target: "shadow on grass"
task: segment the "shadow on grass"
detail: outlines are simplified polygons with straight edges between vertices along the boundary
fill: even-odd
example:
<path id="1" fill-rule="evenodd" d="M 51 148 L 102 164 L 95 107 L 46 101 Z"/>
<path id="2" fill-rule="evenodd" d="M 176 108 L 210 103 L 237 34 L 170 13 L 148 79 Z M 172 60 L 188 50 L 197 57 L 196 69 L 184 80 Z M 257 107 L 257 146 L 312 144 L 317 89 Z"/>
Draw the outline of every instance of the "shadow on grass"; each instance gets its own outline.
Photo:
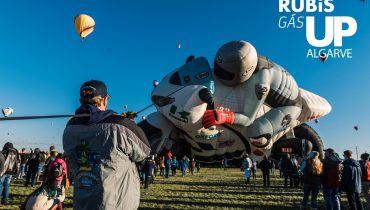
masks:
<path id="1" fill-rule="evenodd" d="M 157 184 L 170 185 L 176 185 L 195 186 L 204 186 L 208 187 L 212 186 L 219 187 L 248 187 L 264 189 L 288 189 L 290 188 L 285 188 L 284 186 L 270 186 L 269 188 L 263 187 L 262 182 L 260 183 L 262 184 L 251 183 L 247 184 L 246 182 L 235 181 L 237 182 L 204 182 L 200 181 L 184 182 L 179 182 L 178 180 L 174 181 L 166 180 L 159 180 L 155 183 Z M 296 190 L 298 188 L 291 188 L 290 189 L 294 189 Z"/>
<path id="2" fill-rule="evenodd" d="M 295 210 L 300 207 L 294 206 L 288 206 L 284 207 L 276 205 L 262 205 L 260 206 L 248 204 L 242 204 L 224 203 L 220 203 L 200 202 L 178 201 L 166 200 L 162 200 L 158 201 L 157 199 L 142 199 L 141 202 L 153 203 L 158 204 L 162 204 L 171 206 L 175 205 L 182 205 L 189 206 L 190 208 L 195 206 L 200 207 L 205 207 L 226 208 L 231 208 L 252 209 L 271 209 L 275 210 L 280 209 L 295 209 Z M 158 209 L 158 207 L 153 208 L 151 207 L 143 207 L 138 209 Z M 162 207 L 165 208 L 167 207 Z"/>
<path id="3" fill-rule="evenodd" d="M 205 194 L 211 193 L 222 194 L 241 195 L 264 195 L 287 196 L 302 196 L 303 193 L 299 192 L 276 192 L 266 191 L 262 192 L 258 191 L 238 191 L 220 190 L 208 190 L 200 189 L 188 190 L 180 189 L 178 190 L 168 189 L 168 191 L 175 192 L 197 193 L 207 193 Z"/>

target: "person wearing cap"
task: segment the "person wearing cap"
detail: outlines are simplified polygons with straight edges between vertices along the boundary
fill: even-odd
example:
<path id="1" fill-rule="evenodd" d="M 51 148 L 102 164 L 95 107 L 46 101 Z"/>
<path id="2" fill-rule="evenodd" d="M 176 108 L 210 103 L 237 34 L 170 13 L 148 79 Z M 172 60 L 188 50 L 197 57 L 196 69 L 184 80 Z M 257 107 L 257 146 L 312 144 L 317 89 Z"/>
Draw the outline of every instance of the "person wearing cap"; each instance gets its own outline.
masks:
<path id="1" fill-rule="evenodd" d="M 327 148 L 329 149 L 324 150 L 325 154 L 325 158 L 323 161 L 323 190 L 325 202 L 325 209 L 330 210 L 340 210 L 341 205 L 340 194 L 340 185 L 343 168 L 342 161 L 335 154 L 335 150 L 331 148 Z"/>
<path id="2" fill-rule="evenodd" d="M 345 159 L 343 162 L 343 166 L 344 166 L 343 170 L 342 179 L 342 187 L 343 189 L 346 193 L 349 205 L 351 210 L 363 210 L 363 208 L 360 197 L 361 189 L 361 180 L 362 174 L 360 164 L 359 162 L 352 158 L 352 152 L 351 150 L 347 150 L 345 151 L 344 151 L 343 155 Z"/>
<path id="3" fill-rule="evenodd" d="M 140 201 L 140 182 L 138 172 L 135 163 L 144 160 L 150 153 L 150 148 L 149 143 L 143 131 L 132 121 L 107 109 L 109 100 L 109 96 L 106 85 L 102 82 L 97 80 L 90 80 L 81 85 L 80 92 L 80 102 L 81 106 L 75 112 L 76 116 L 70 119 L 66 126 L 63 136 L 63 148 L 67 157 L 74 179 L 73 209 L 77 210 L 100 209 L 137 209 Z"/>
<path id="4" fill-rule="evenodd" d="M 240 111 L 235 113 L 229 110 L 225 110 L 221 108 L 217 108 L 213 110 L 206 110 L 203 117 L 203 127 L 208 128 L 214 125 L 225 124 L 233 124 L 247 127 L 246 134 L 254 148 L 259 148 L 263 150 L 272 148 L 273 142 L 271 138 L 277 134 L 282 133 L 285 129 L 294 125 L 301 112 L 302 106 L 302 101 L 299 89 L 293 77 L 282 67 L 274 63 L 265 57 L 258 55 L 256 50 L 253 45 L 245 41 L 241 40 L 239 41 L 232 41 L 223 45 L 218 51 L 214 60 L 214 77 L 216 89 L 214 95 L 219 94 L 216 92 L 229 93 L 225 96 L 225 99 L 233 95 L 237 95 L 237 102 L 240 107 Z M 265 102 L 272 109 L 266 114 L 256 119 L 258 112 Z M 261 156 L 270 154 L 263 154 L 256 149 L 252 152 Z"/>

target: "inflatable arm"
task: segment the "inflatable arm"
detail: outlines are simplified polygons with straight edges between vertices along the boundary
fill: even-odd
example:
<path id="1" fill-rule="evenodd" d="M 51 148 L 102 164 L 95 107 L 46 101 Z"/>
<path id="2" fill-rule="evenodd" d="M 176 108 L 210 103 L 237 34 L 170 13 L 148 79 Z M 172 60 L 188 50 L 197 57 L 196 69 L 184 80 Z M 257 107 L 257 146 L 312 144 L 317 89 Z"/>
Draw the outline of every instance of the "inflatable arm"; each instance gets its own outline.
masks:
<path id="1" fill-rule="evenodd" d="M 255 85 L 254 89 L 255 89 L 256 94 L 247 94 L 246 93 L 244 102 L 245 101 L 243 113 L 235 113 L 235 119 L 234 124 L 245 126 L 248 126 L 252 124 L 256 118 L 257 115 L 259 110 L 260 110 L 264 103 L 268 94 L 269 90 L 270 90 L 271 76 L 267 70 L 263 70 L 262 69 L 261 74 L 258 75 L 259 79 L 258 78 L 259 83 Z"/>

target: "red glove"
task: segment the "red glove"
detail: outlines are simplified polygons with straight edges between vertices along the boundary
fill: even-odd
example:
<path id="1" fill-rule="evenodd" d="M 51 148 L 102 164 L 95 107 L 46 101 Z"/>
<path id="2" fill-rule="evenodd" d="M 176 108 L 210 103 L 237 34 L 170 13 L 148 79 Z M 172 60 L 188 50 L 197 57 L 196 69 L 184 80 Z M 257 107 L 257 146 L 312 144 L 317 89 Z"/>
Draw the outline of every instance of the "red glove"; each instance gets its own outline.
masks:
<path id="1" fill-rule="evenodd" d="M 202 123 L 205 128 L 208 128 L 214 125 L 225 124 L 223 123 L 233 124 L 234 120 L 234 112 L 225 111 L 219 110 L 206 110 L 204 114 Z"/>

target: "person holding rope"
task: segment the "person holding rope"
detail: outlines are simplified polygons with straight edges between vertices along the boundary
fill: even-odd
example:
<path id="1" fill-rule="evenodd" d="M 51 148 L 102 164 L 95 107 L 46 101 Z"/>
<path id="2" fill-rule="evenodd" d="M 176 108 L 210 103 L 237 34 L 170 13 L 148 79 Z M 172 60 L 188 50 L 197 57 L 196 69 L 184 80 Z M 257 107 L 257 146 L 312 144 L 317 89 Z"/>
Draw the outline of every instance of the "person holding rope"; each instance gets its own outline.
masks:
<path id="1" fill-rule="evenodd" d="M 70 119 L 64 131 L 63 140 L 63 148 L 68 158 L 74 181 L 73 208 L 77 210 L 98 209 L 137 209 L 140 201 L 140 182 L 138 172 L 135 163 L 144 160 L 150 153 L 150 148 L 149 143 L 143 131 L 131 120 L 115 113 L 114 111 L 107 109 L 109 97 L 106 85 L 101 81 L 95 80 L 91 80 L 84 83 L 80 89 L 80 102 L 81 106 L 76 110 L 76 115 L 85 114 L 85 116 L 78 116 Z"/>

